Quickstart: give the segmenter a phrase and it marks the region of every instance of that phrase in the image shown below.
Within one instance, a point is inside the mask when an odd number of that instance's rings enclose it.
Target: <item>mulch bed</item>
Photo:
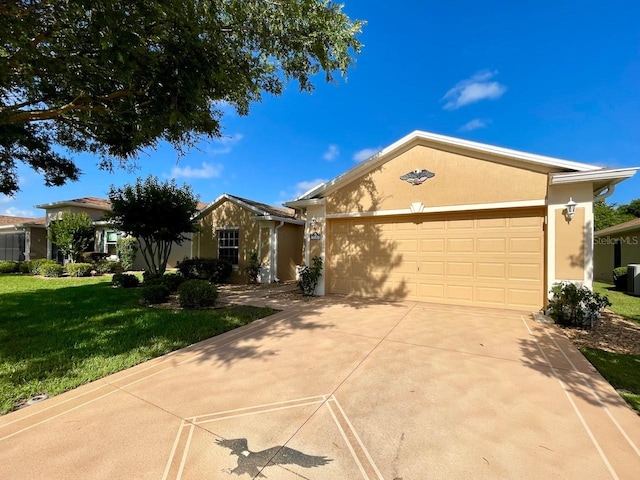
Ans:
[[[587,330],[572,328],[562,328],[565,335],[579,348],[585,347],[602,350],[614,353],[625,354],[640,355],[640,325],[621,316],[609,311],[605,311],[596,326],[591,330]]]

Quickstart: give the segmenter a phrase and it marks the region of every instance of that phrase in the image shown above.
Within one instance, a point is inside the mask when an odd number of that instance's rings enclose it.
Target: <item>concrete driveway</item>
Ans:
[[[550,479],[637,479],[640,471],[640,419],[554,327],[538,324],[526,313],[415,303],[380,303],[329,297],[288,305],[284,311],[240,329],[184,349],[0,418],[0,466],[2,479],[250,479]]]

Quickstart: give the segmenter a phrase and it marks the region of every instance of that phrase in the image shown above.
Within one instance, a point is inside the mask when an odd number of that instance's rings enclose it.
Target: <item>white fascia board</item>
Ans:
[[[285,202],[283,205],[290,208],[298,208],[311,206],[316,205],[326,205],[326,198],[310,198],[308,199],[298,199],[289,202]],[[321,184],[324,185],[326,184]]]
[[[393,152],[415,142],[442,148],[444,146],[461,148],[473,152],[478,152],[512,160],[555,168],[571,170],[582,172],[587,171],[602,170],[598,166],[529,153],[461,139],[433,133],[416,130],[378,152],[351,169],[328,182],[324,183],[304,194],[296,200],[308,199],[318,195],[325,195],[384,163]]]
[[[112,209],[109,207],[101,206],[97,205],[89,204],[81,202],[67,201],[62,201],[58,202],[54,202],[46,204],[34,205],[35,208],[43,209],[47,210],[56,208],[69,206],[74,207],[87,208],[106,211],[110,211]]]
[[[634,176],[636,172],[640,167],[629,167],[631,168],[615,169],[599,169],[594,171],[584,172],[571,172],[553,173],[549,175],[549,185],[555,185],[588,182],[606,181],[610,184],[614,184]]]
[[[269,215],[261,215],[257,216],[251,217],[252,220],[261,221],[259,220],[270,221],[276,221],[288,223],[298,225],[304,225],[306,221],[302,220],[284,217]]]
[[[259,215],[267,213],[231,195],[226,193],[223,193],[212,202],[204,208],[197,213],[192,219],[193,220],[198,219],[218,205],[223,201],[226,200],[230,201]]]

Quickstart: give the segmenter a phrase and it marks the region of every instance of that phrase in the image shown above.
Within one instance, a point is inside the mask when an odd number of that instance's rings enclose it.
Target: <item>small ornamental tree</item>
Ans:
[[[87,250],[95,241],[95,230],[92,219],[86,213],[62,212],[59,219],[50,222],[48,228],[49,236],[49,240],[56,245],[66,258],[72,262],[76,261],[79,254]]]
[[[120,188],[111,185],[109,195],[112,211],[106,214],[107,219],[116,229],[138,238],[139,250],[143,257],[149,273],[153,275],[164,275],[173,243],[180,244],[189,238],[185,235],[198,230],[191,219],[197,211],[197,198],[189,186],[178,187],[175,180],[160,183],[157,177],[149,176],[146,180],[138,179],[134,185],[126,185]]]

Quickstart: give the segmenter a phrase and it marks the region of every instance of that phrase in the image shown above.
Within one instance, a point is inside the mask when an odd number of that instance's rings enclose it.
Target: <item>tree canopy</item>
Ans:
[[[144,180],[138,179],[134,185],[128,185],[118,188],[112,185],[109,192],[109,198],[112,210],[105,215],[114,227],[137,238],[140,250],[147,266],[147,271],[155,275],[164,274],[173,243],[180,244],[189,238],[186,234],[197,231],[196,225],[192,222],[192,218],[198,210],[198,201],[191,188],[186,184],[179,188],[174,180],[160,183],[157,177],[149,176]]]
[[[60,252],[72,262],[76,261],[79,254],[87,250],[95,241],[95,230],[92,219],[84,212],[78,213],[66,211],[61,213],[59,218],[50,222],[48,228],[49,240],[56,245]]]
[[[639,200],[634,200],[628,205],[607,204],[605,200],[594,202],[594,230],[596,231],[623,223],[637,217],[627,211],[627,206],[636,204]]]
[[[155,0],[140,2],[86,0],[20,0],[0,4],[0,193],[12,194],[19,190],[16,167],[22,161],[43,174],[47,185],[59,185],[78,178],[81,172],[70,156],[83,150],[98,155],[103,169],[127,164],[139,151],[165,140],[182,152],[203,136],[220,137],[223,104],[233,105],[240,115],[248,114],[250,103],[260,101],[264,92],[278,96],[289,81],[297,81],[301,91],[312,91],[314,76],[323,71],[325,81],[334,81],[336,74],[345,74],[362,46],[357,37],[364,22],[349,19],[340,6],[329,0]]]

